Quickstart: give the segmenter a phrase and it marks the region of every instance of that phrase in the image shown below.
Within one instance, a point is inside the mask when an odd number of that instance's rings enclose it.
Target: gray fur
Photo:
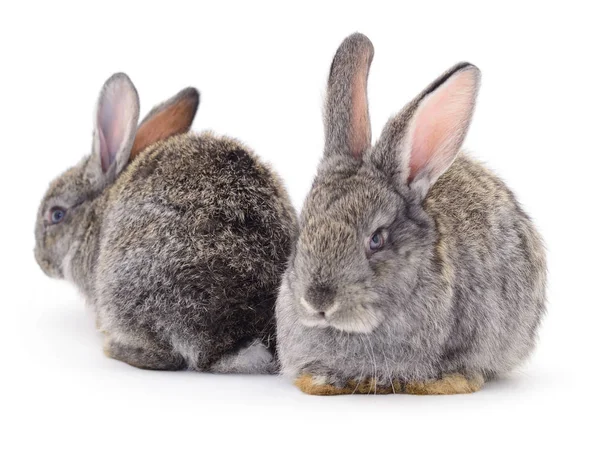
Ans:
[[[300,234],[284,276],[276,308],[279,359],[282,373],[294,378],[306,373],[319,376],[320,384],[329,383],[339,387],[373,377],[378,384],[392,386],[392,381],[424,381],[455,373],[476,378],[490,378],[515,368],[531,353],[545,306],[546,261],[542,240],[504,182],[463,152],[450,165],[464,138],[473,111],[468,99],[465,103],[465,120],[454,133],[456,152],[410,180],[406,152],[411,120],[421,102],[455,75],[467,70],[476,94],[480,72],[469,64],[459,64],[431,85],[387,124],[379,141],[357,154],[347,142],[328,135],[370,135],[370,127],[350,132],[352,104],[348,100],[331,103],[333,91],[337,100],[355,73],[365,70],[365,52],[373,52],[364,35],[353,34],[344,42],[335,56],[330,75],[326,109],[326,148],[318,173],[301,213]],[[372,233],[382,228],[387,246],[372,256],[365,250]]]
[[[271,372],[273,365],[262,354],[256,363],[241,362],[238,369],[232,360],[229,366],[212,366],[252,344],[259,344],[270,353],[274,352],[274,302],[289,252],[297,233],[296,217],[285,190],[278,177],[239,141],[210,134],[180,133],[152,144],[126,166],[133,141],[132,133],[126,133],[111,168],[103,170],[94,141],[92,154],[53,181],[40,205],[37,223],[35,256],[40,266],[49,276],[68,279],[79,288],[97,315],[97,324],[105,334],[105,351],[107,355],[141,368],[210,370],[234,372]],[[187,89],[152,111],[159,113],[182,97],[188,97],[190,124],[197,105],[198,91]],[[127,94],[132,102],[122,106],[126,122],[137,121],[137,98],[132,83]],[[66,208],[67,212],[61,223],[51,224],[49,214],[54,205]],[[109,79],[101,94],[99,104],[104,102],[104,94],[116,80],[123,83],[124,74]]]

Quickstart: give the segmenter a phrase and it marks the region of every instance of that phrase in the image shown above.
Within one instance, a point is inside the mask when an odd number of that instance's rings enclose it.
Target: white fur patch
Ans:
[[[197,364],[198,360],[198,349],[189,343],[184,341],[177,340],[176,338],[172,338],[171,343],[174,351],[182,356],[188,365],[188,368],[192,369],[196,369]]]
[[[75,254],[78,251],[80,243],[77,241],[70,245],[70,247],[67,253],[64,257],[61,264],[64,279],[72,283],[75,283],[72,273],[72,261]]]
[[[321,386],[328,384],[328,380],[327,376],[324,376],[316,375],[312,377],[312,381],[314,385]]]
[[[253,374],[268,373],[273,365],[273,356],[269,351],[265,345],[259,342],[253,342],[249,346],[222,358],[211,367],[211,371],[217,373],[234,373]]]
[[[300,321],[302,324],[308,327],[326,328],[326,327],[330,326],[328,322],[323,318],[301,318]]]

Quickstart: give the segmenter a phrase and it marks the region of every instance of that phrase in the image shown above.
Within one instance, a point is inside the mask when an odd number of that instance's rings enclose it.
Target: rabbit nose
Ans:
[[[306,304],[308,309],[314,313],[318,313],[321,317],[325,317],[325,314],[333,307],[335,299],[336,291],[329,286],[317,285],[313,285],[309,287],[303,300]]]

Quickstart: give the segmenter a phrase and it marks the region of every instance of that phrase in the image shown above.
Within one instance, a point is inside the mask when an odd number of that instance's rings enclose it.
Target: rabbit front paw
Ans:
[[[386,384],[371,377],[360,379],[344,379],[331,372],[321,372],[316,373],[306,372],[299,375],[295,381],[295,385],[305,393],[313,395],[377,394],[390,394],[435,395],[466,394],[475,392],[481,389],[484,383],[484,378],[480,375],[447,374],[438,379],[419,381],[406,381],[402,379],[392,379]]]
[[[359,394],[386,394],[399,393],[403,390],[400,382],[391,382],[384,384],[376,379],[371,377],[356,379],[350,379],[341,377],[334,372],[324,371],[321,368],[320,371],[314,372],[307,371],[299,375],[295,381],[295,385],[305,393],[312,395],[336,395]]]
[[[483,375],[477,374],[469,376],[457,373],[443,375],[440,379],[430,380],[420,382],[416,381],[408,382],[403,386],[403,392],[416,395],[439,395],[462,394],[472,393],[480,390],[484,383]]]

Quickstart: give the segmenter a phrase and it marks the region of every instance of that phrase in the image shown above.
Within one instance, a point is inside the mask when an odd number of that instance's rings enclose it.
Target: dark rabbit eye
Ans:
[[[374,252],[379,250],[383,247],[384,243],[384,237],[382,233],[378,231],[379,232],[375,232],[370,238],[370,241],[369,246],[370,250]]]
[[[52,224],[56,224],[61,222],[64,218],[66,213],[65,209],[58,207],[53,207],[50,211],[50,220]]]

